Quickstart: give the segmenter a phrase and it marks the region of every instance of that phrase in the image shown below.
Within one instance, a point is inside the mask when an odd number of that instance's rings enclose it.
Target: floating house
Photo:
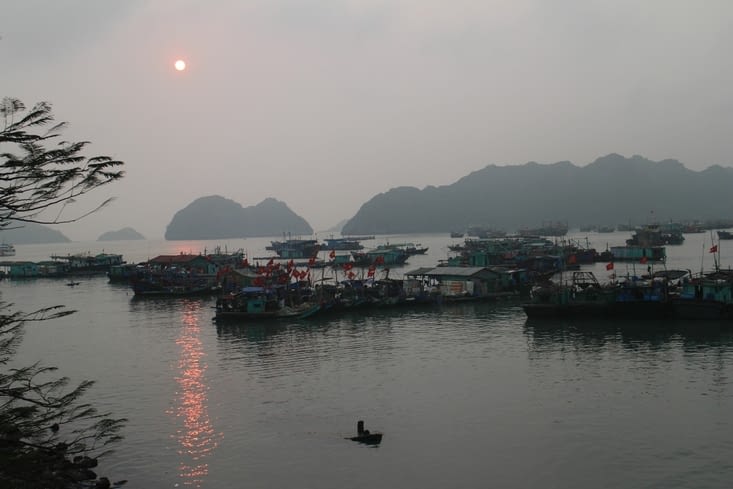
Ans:
[[[434,295],[448,301],[491,299],[506,297],[519,296],[522,285],[526,278],[525,270],[515,270],[498,267],[494,268],[480,267],[447,267],[421,268],[405,273],[404,287],[408,296]]]
[[[27,261],[18,261],[16,262],[4,262],[0,263],[0,267],[3,276],[14,278],[23,278],[38,277],[39,273],[38,264]]]

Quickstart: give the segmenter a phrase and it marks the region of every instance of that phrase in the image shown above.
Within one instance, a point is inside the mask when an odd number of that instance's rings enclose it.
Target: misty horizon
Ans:
[[[369,2],[359,0],[298,2],[278,1],[155,4],[139,1],[100,3],[30,0],[0,7],[0,59],[4,68],[1,97],[17,97],[29,107],[42,100],[52,103],[56,120],[70,123],[63,139],[91,141],[85,155],[108,155],[125,162],[125,179],[84,197],[66,217],[80,215],[108,197],[117,198],[107,208],[76,223],[53,226],[74,241],[95,240],[104,232],[131,227],[150,239],[160,239],[175,213],[200,197],[217,194],[248,207],[270,197],[280,200],[320,232],[354,216],[363,202],[394,187],[446,186],[488,165],[519,165],[534,161],[545,164],[568,160],[581,167],[606,154],[641,155],[657,162],[671,157],[696,172],[714,165],[732,166],[728,93],[733,71],[726,54],[733,37],[727,25],[733,4],[715,1],[701,5],[655,1],[596,4],[574,0],[550,3],[534,0],[519,2]],[[182,72],[173,67],[179,58],[187,64]]]

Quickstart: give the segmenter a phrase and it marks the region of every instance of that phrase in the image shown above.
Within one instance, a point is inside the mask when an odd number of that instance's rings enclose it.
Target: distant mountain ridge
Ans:
[[[398,187],[377,195],[364,204],[342,229],[343,234],[378,234],[448,232],[481,225],[512,231],[525,227],[535,227],[547,222],[563,221],[572,227],[590,223],[614,224],[619,223],[639,224],[651,221],[729,218],[733,210],[733,169],[713,166],[699,172],[689,170],[677,160],[652,161],[640,156],[627,158],[617,154],[609,154],[582,168],[566,161],[545,165],[533,162],[517,166],[502,166],[490,165],[446,186],[429,186],[422,190],[412,187]]]
[[[106,232],[99,236],[98,241],[110,241],[133,240],[143,240],[146,238],[131,227],[126,227],[116,231],[110,231]]]
[[[222,239],[231,239],[253,237],[278,236],[285,232],[297,235],[311,235],[314,231],[307,222],[288,208],[286,204],[273,198],[266,199],[254,206],[243,207],[235,201],[216,195],[198,198],[183,209],[176,213],[167,228],[165,234],[165,240]]]
[[[59,231],[50,228],[46,226],[34,223],[10,223],[8,227],[0,229],[0,241],[12,244],[35,244],[58,243],[67,243],[72,241],[69,238]]]

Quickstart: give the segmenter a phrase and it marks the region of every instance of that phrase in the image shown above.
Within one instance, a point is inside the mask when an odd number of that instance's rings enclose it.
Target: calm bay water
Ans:
[[[129,479],[128,487],[179,487],[334,488],[349,487],[452,488],[729,487],[733,474],[733,323],[619,323],[600,321],[529,322],[518,304],[474,304],[397,310],[373,314],[242,326],[218,326],[212,322],[214,299],[135,299],[127,288],[98,277],[81,279],[79,287],[67,287],[64,280],[21,280],[0,282],[1,299],[23,310],[58,304],[79,310],[74,316],[29,326],[15,362],[22,365],[41,360],[76,381],[88,378],[98,382],[85,399],[129,421],[123,442],[101,464],[99,472],[115,479]],[[268,239],[221,242],[142,242],[18,245],[17,259],[43,260],[52,254],[117,252],[133,263],[161,254],[209,250],[218,245],[263,257]],[[709,269],[713,266],[709,234],[689,235],[683,246],[667,247],[669,268]],[[431,247],[426,256],[415,257],[392,275],[445,259],[450,238],[442,236],[391,236],[390,242],[415,241]],[[343,439],[354,432],[360,418],[368,428],[386,433],[380,447],[365,447]],[[630,233],[587,234],[595,248],[622,243]],[[608,276],[603,263],[589,267],[602,280]],[[722,262],[727,266],[733,255],[723,241]],[[617,264],[616,273],[624,273],[628,267]]]

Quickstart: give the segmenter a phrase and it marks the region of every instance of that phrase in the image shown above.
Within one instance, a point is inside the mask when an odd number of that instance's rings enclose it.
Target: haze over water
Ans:
[[[115,480],[129,479],[128,487],[390,487],[413,488],[479,487],[618,488],[639,487],[724,488],[733,480],[733,366],[733,323],[655,323],[592,321],[528,322],[518,303],[476,304],[396,310],[302,321],[291,320],[245,326],[218,326],[212,322],[214,298],[136,300],[129,289],[99,277],[82,279],[78,287],[67,287],[62,279],[0,281],[1,299],[25,310],[62,303],[79,313],[47,324],[29,325],[15,363],[24,365],[40,359],[76,381],[88,378],[99,381],[85,399],[130,421],[123,442],[101,464],[98,472]],[[82,243],[18,246],[18,259],[45,259],[52,254],[105,251],[122,253],[130,263],[177,250],[199,252],[219,245],[264,257],[267,239],[227,242],[166,242]],[[711,269],[710,234],[689,235],[682,246],[667,248],[669,268]],[[390,242],[413,241],[430,247],[427,256],[415,257],[394,276],[447,257],[448,236],[389,236]],[[358,419],[386,435],[380,447],[365,447],[344,439],[355,431]],[[597,250],[622,242],[630,233],[586,234]],[[721,259],[726,268],[733,254],[723,241]],[[605,281],[605,263],[588,267]],[[617,263],[618,275],[626,269]]]

